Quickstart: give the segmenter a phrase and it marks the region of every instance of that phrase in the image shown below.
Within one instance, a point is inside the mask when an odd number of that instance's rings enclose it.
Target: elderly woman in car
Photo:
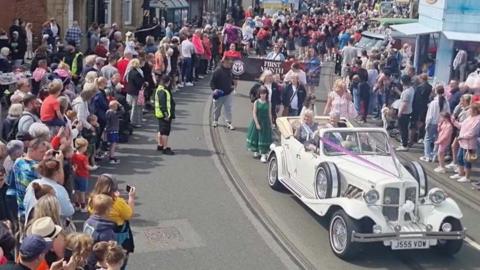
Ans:
[[[302,121],[301,125],[296,129],[295,134],[294,133],[296,139],[302,143],[302,144],[313,139],[315,131],[317,131],[318,127],[318,124],[314,122],[314,114],[312,110],[305,110]]]

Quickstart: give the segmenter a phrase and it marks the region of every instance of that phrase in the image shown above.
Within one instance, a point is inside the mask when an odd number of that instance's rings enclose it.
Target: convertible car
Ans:
[[[318,129],[309,141],[302,143],[294,136],[296,129],[301,128],[300,117],[282,117],[277,119],[277,124],[281,137],[280,145],[272,144],[268,162],[268,185],[275,190],[286,188],[317,214],[329,219],[329,244],[335,255],[346,260],[354,258],[366,243],[380,242],[394,250],[435,248],[444,254],[453,255],[461,249],[465,235],[465,230],[461,223],[462,213],[455,201],[447,196],[445,192],[438,188],[428,189],[427,176],[422,166],[416,160],[402,164],[396,156],[384,129],[380,128],[355,128],[344,118],[334,127],[330,126],[328,117],[317,117],[313,120],[318,123]]]

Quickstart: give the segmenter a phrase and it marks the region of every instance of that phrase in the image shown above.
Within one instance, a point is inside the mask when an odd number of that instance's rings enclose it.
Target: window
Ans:
[[[104,0],[105,16],[105,23],[109,25],[113,24],[112,23],[112,0]]]
[[[125,25],[131,25],[132,23],[132,4],[133,0],[123,0],[123,20]]]

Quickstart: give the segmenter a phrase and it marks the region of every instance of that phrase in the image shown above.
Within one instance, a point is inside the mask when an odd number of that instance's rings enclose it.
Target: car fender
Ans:
[[[419,215],[422,220],[424,224],[428,224],[432,225],[433,229],[436,231],[438,231],[444,219],[448,217],[452,217],[458,219],[460,219],[464,216],[456,202],[452,198],[448,198],[438,206],[430,205],[425,205],[418,207]]]
[[[355,199],[351,199],[342,197],[340,198],[334,198],[322,200],[315,200],[318,202],[313,204],[309,206],[316,212],[322,215],[321,213],[325,214],[333,207],[343,209],[347,215],[354,219],[359,220],[364,218],[368,218],[375,222],[375,224],[381,225],[382,227],[387,225],[386,220],[382,214],[381,210],[381,206],[375,206],[377,205],[368,206],[363,200]]]
[[[285,169],[286,169],[285,165],[286,159],[285,161],[284,151],[283,147],[279,146],[274,146],[276,147],[272,147],[270,152],[268,155],[268,161],[274,155],[276,156],[278,165],[278,177],[279,179],[283,179],[286,174]]]

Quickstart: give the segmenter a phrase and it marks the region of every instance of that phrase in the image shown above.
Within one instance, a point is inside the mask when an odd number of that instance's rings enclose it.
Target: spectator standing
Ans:
[[[426,129],[424,140],[424,156],[420,157],[420,160],[424,161],[429,162],[433,161],[434,155],[434,151],[432,148],[434,144],[437,139],[438,131],[438,125],[441,119],[441,113],[450,113],[450,109],[445,97],[444,96],[444,88],[442,85],[438,85],[435,90],[436,96],[433,101],[429,103],[425,121]]]
[[[453,126],[450,113],[445,112],[441,114],[441,119],[438,125],[438,137],[435,144],[438,149],[437,155],[438,155],[439,166],[434,169],[435,172],[440,173],[446,173],[445,160],[445,155],[448,148],[452,139],[453,131]]]
[[[357,57],[358,53],[357,49],[353,46],[353,41],[349,40],[346,46],[341,48],[342,61],[342,65],[341,73],[343,78],[347,77],[349,73],[350,68],[353,66],[354,62]]]
[[[460,102],[457,106],[453,112],[452,116],[454,120],[460,123],[464,121],[469,115],[469,111],[472,97],[472,95],[468,94],[464,94],[461,98]],[[458,137],[458,129],[457,129],[454,124],[454,132],[453,137],[454,137],[453,141],[451,145],[452,158],[452,162],[445,167],[448,169],[453,169],[458,170],[457,165],[457,155],[459,145],[457,135]]]
[[[193,56],[195,53],[195,48],[193,43],[192,42],[192,36],[189,34],[186,39],[181,42],[180,48],[181,56],[183,60],[182,65],[182,79],[180,84],[179,87],[188,86],[193,86]]]
[[[16,133],[18,130],[18,125],[15,129],[15,124],[17,124],[20,117],[22,115],[23,107],[21,104],[12,104],[9,108],[7,117],[3,120],[2,131],[2,138],[6,141],[13,140],[15,139],[17,134]]]
[[[409,128],[413,102],[414,94],[414,89],[412,85],[411,78],[407,75],[401,76],[401,82],[404,89],[401,94],[400,99],[400,104],[398,112],[398,123],[400,131],[401,139],[401,146],[397,147],[396,151],[408,151]]]
[[[464,121],[460,123],[456,121],[454,123],[460,130],[458,135],[459,149],[457,155],[457,163],[459,167],[459,172],[456,174],[449,177],[452,179],[457,179],[457,182],[463,183],[470,182],[472,163],[473,159],[467,158],[471,155],[475,155],[477,148],[477,139],[480,129],[480,103],[474,103],[469,107],[470,115]]]
[[[413,106],[413,113],[414,117],[412,118],[413,124],[412,122],[413,129],[411,129],[412,134],[411,135],[410,144],[413,144],[417,138],[420,138],[419,142],[422,143],[425,135],[425,121],[432,90],[432,86],[428,83],[428,74],[424,73],[419,75],[420,83],[416,88],[414,97]]]
[[[41,104],[35,95],[27,94],[23,99],[23,106],[24,110],[22,114],[19,119],[18,125],[18,129],[16,137],[23,136],[27,134],[30,126],[34,123],[39,123],[40,121],[39,115]]]
[[[13,166],[15,162],[18,158],[22,157],[24,153],[24,145],[22,141],[16,140],[10,140],[6,146],[8,155],[5,159],[3,166],[5,169],[5,184],[9,187],[6,191],[6,198],[5,205],[9,207],[7,207],[7,219],[11,221],[15,228],[16,228],[18,217],[18,208],[16,195],[15,180],[15,175],[13,171]]]
[[[285,57],[283,53],[282,54],[281,49],[278,44],[275,44],[273,48],[273,51],[267,54],[266,59],[271,60],[281,61],[285,61]]]
[[[214,104],[213,115],[213,119],[212,126],[217,128],[219,119],[220,117],[222,108],[223,106],[224,116],[226,123],[227,129],[234,130],[235,128],[232,124],[232,107],[233,99],[232,94],[234,85],[233,76],[231,70],[233,63],[233,59],[228,57],[224,57],[221,65],[216,69],[212,75],[210,83],[211,88],[214,93],[213,106]],[[219,96],[215,99],[216,94]]]
[[[324,111],[324,115],[329,115],[333,112],[337,113],[341,117],[349,118],[353,118],[357,116],[357,112],[353,107],[352,99],[352,95],[348,91],[345,83],[342,79],[337,79],[334,83],[333,87],[333,91],[329,93]]]
[[[79,138],[75,140],[76,151],[72,157],[72,162],[74,169],[75,175],[74,179],[75,187],[75,209],[85,213],[87,212],[86,203],[86,193],[88,190],[88,184],[90,176],[90,170],[94,169],[89,164],[89,159],[86,154],[89,144],[87,140],[83,138]]]
[[[7,73],[12,71],[12,66],[8,57],[9,57],[10,53],[10,49],[7,47],[2,47],[0,50],[0,72]],[[2,94],[3,96],[3,93]]]
[[[116,55],[109,55],[108,58],[108,64],[102,67],[100,72],[101,76],[109,80],[111,79],[113,75],[119,73],[119,72],[116,66],[118,58]]]
[[[10,41],[11,56],[13,67],[17,67],[21,66],[24,60],[26,51],[26,40],[22,40],[21,41],[19,32],[15,31],[14,31]]]
[[[109,159],[111,164],[117,164],[121,161],[115,156],[117,145],[119,142],[120,120],[120,116],[123,115],[124,110],[118,101],[114,100],[109,102],[109,108],[106,113],[106,125],[105,129],[107,141],[110,145],[109,155]]]
[[[29,142],[27,150],[25,157],[18,158],[15,162],[12,169],[15,179],[15,187],[17,199],[18,210],[20,216],[25,216],[25,211],[24,202],[26,190],[28,185],[34,180],[39,178],[36,168],[39,162],[44,158],[45,154],[49,148],[48,142],[42,139],[34,139]]]
[[[32,59],[34,55],[33,54],[33,33],[32,29],[33,27],[32,23],[27,23],[25,27],[26,39],[26,49],[25,60],[29,61],[29,63]]]
[[[460,97],[461,97],[463,93],[460,90],[458,81],[452,80],[449,84],[450,91],[449,92],[448,102],[450,106],[450,111],[453,111],[460,101]]]
[[[78,21],[73,21],[72,24],[67,30],[65,34],[65,40],[67,44],[72,45],[78,48],[80,47],[81,39],[83,35],[83,34],[79,26]]]
[[[63,165],[63,154],[60,152],[55,153],[51,151],[46,155],[50,158],[41,161],[38,165],[38,172],[41,177],[40,179],[32,181],[27,187],[24,200],[24,206],[27,216],[37,203],[37,199],[33,187],[33,183],[37,183],[40,185],[49,185],[55,192],[55,196],[58,200],[60,208],[60,216],[65,219],[74,215],[74,208],[70,201],[70,198],[66,190],[63,186],[64,182]]]
[[[130,62],[125,74],[125,80],[127,83],[126,87],[127,91],[127,101],[131,107],[130,121],[133,127],[139,128],[141,125],[143,112],[142,111],[142,105],[139,104],[139,94],[143,94],[143,89],[145,81],[144,74],[141,68],[139,59],[132,59]]]
[[[44,259],[46,254],[51,247],[51,244],[47,243],[41,236],[35,235],[31,235],[24,238],[20,246],[19,251],[18,262],[13,265],[9,264],[1,266],[0,265],[0,269],[7,270],[20,270],[24,269],[32,270],[36,270]]]

